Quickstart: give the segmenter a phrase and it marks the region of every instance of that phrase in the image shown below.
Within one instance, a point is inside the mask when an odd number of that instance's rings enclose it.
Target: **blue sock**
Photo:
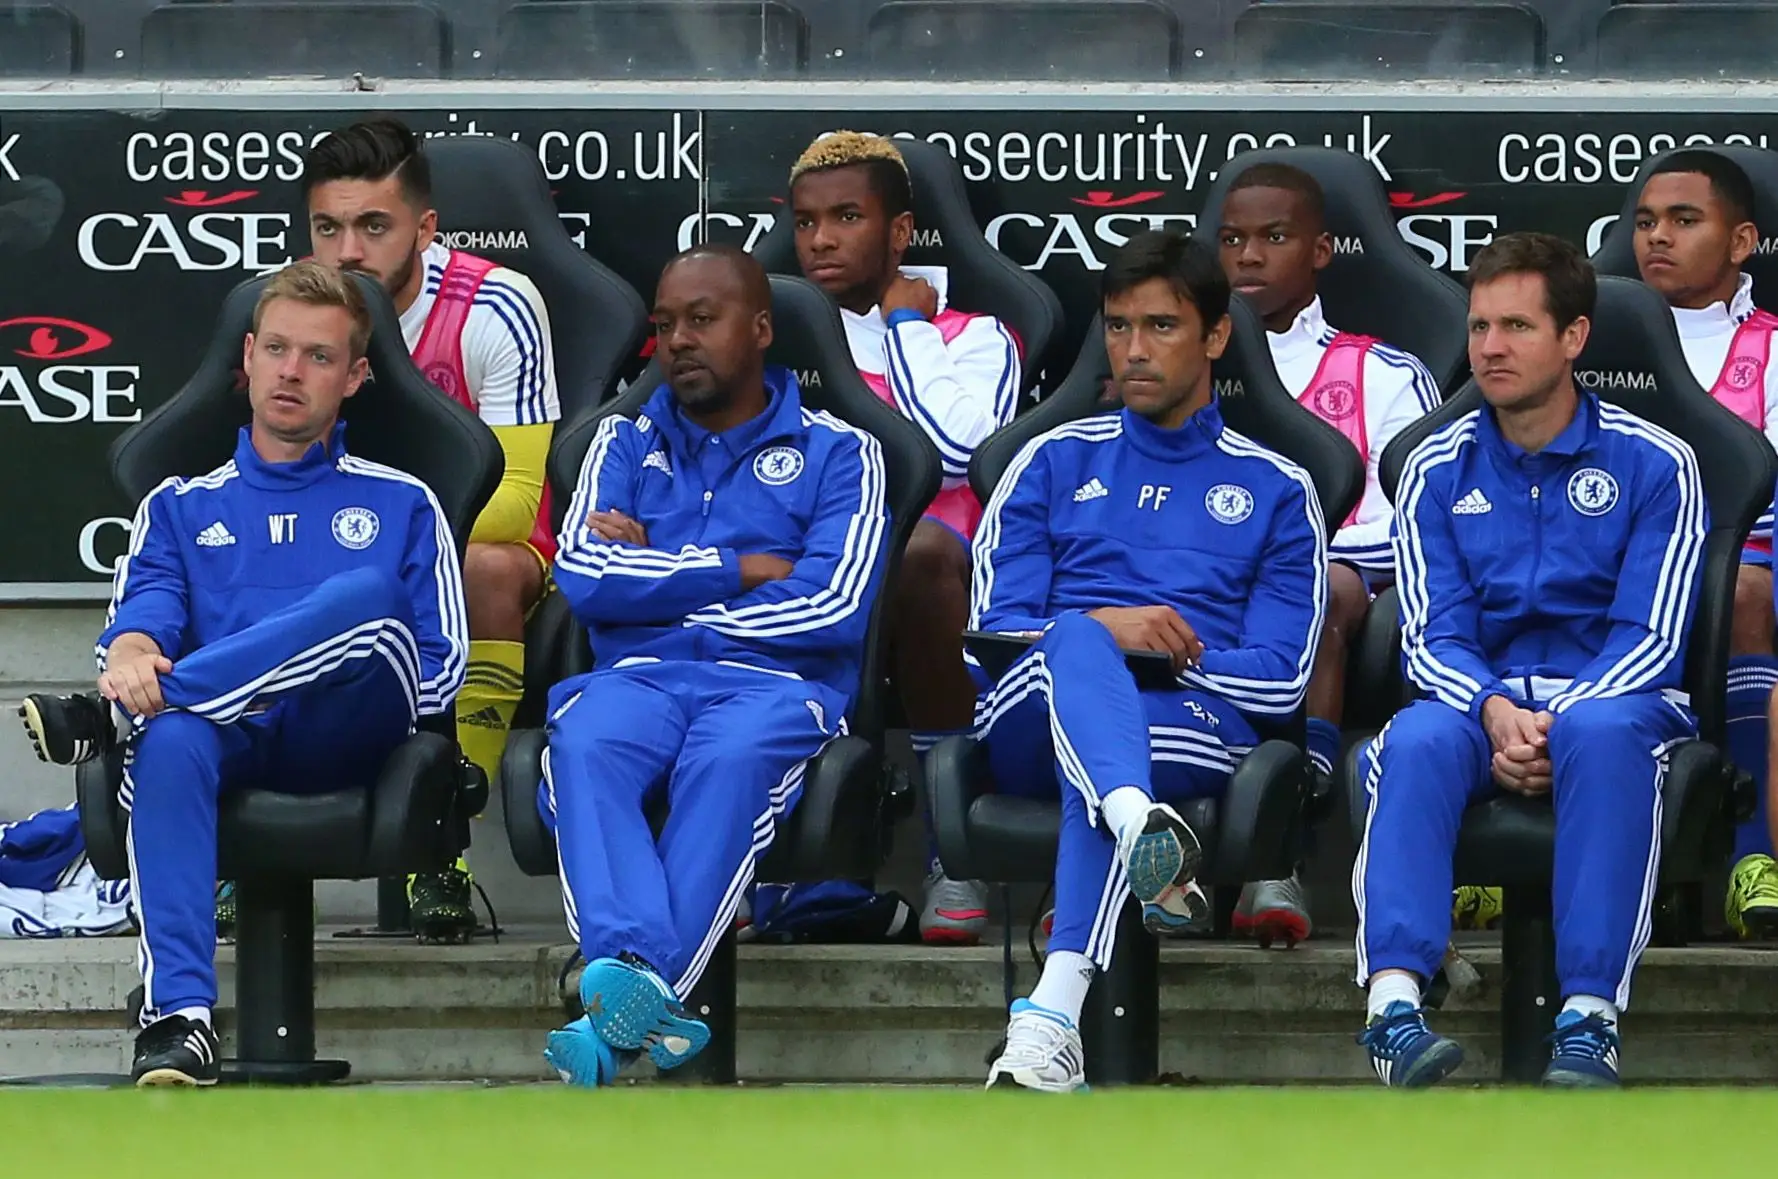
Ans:
[[[1339,728],[1331,721],[1312,717],[1307,719],[1306,746],[1307,756],[1317,769],[1329,775],[1333,774],[1333,763],[1339,756],[1341,736]]]
[[[1755,780],[1757,804],[1755,814],[1737,828],[1734,857],[1736,861],[1753,854],[1773,855],[1773,849],[1767,821],[1767,706],[1773,687],[1778,685],[1778,659],[1771,656],[1734,656],[1729,663],[1727,702],[1729,755],[1738,768],[1751,774]]]

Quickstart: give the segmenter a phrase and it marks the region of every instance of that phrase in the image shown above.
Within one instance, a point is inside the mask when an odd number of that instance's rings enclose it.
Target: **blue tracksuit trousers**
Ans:
[[[1085,953],[1104,969],[1111,963],[1117,918],[1129,894],[1126,876],[1115,854],[1115,836],[1099,822],[1099,801],[1114,788],[1132,786],[1165,803],[1222,793],[1237,762],[1258,740],[1248,722],[1230,704],[1204,691],[1140,692],[1109,630],[1086,615],[1070,613],[1061,617],[977,702],[977,737],[986,743],[997,791],[1048,798],[1060,791],[1063,810],[1055,880],[1055,909],[1049,948]]]
[[[1672,747],[1697,735],[1691,715],[1655,692],[1576,702],[1557,719],[1549,734],[1556,830],[1552,901],[1556,943],[1556,970],[1564,999],[1583,994],[1627,1007],[1632,973],[1651,933],[1651,908],[1658,870],[1662,783]],[[1455,841],[1465,808],[1500,792],[1491,777],[1491,746],[1481,723],[1441,702],[1423,699],[1399,713],[1367,748],[1361,760],[1370,807],[1353,877],[1358,919],[1358,982],[1363,986],[1376,971],[1401,968],[1428,979],[1438,970],[1449,940]]]
[[[402,584],[382,571],[368,568],[337,574],[295,603],[232,635],[183,656],[159,682],[168,710],[139,725],[127,748],[121,800],[130,815],[128,829],[131,881],[140,915],[139,966],[145,986],[144,1023],[185,1007],[213,1007],[216,1003],[214,897],[217,874],[217,811],[220,792],[244,785],[296,794],[372,784],[385,758],[413,732],[419,666],[410,601]]]
[[[780,822],[800,800],[804,764],[844,729],[845,700],[830,689],[795,677],[727,664],[638,659],[564,682],[553,689],[539,810],[556,835],[568,929],[588,961],[628,951],[651,963],[683,998],[693,989],[721,938],[733,925],[737,906]],[[644,808],[663,799],[671,809],[657,840]]]

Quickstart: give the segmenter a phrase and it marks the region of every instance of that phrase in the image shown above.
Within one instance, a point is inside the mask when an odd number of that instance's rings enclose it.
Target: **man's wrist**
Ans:
[[[891,330],[904,323],[913,322],[927,322],[927,317],[917,309],[909,308],[898,308],[888,313],[885,317],[885,323]]]

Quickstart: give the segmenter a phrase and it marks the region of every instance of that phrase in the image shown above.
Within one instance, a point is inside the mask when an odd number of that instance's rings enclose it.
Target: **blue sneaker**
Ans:
[[[1465,1055],[1457,1042],[1429,1031],[1422,1010],[1404,1001],[1390,1003],[1381,1016],[1374,1018],[1356,1041],[1367,1048],[1376,1073],[1387,1087],[1426,1088],[1445,1078],[1460,1066]]]
[[[1615,1088],[1620,1084],[1618,1069],[1620,1039],[1615,1027],[1598,1014],[1583,1015],[1572,1009],[1558,1013],[1554,1033],[1547,1038],[1553,1045],[1552,1058],[1541,1080],[1545,1086],[1564,1088]]]
[[[1171,889],[1161,903],[1145,903],[1142,907],[1143,924],[1151,934],[1166,937],[1181,937],[1209,933],[1213,924],[1213,917],[1207,897],[1196,881],[1190,881],[1185,886]]]
[[[1149,906],[1183,904],[1178,893],[1193,881],[1201,864],[1202,854],[1201,845],[1192,830],[1170,806],[1156,803],[1151,806],[1146,822],[1139,829],[1132,823],[1118,839],[1117,855],[1125,868],[1131,893],[1145,908],[1145,918]]]
[[[543,1056],[566,1084],[591,1088],[614,1084],[619,1073],[637,1058],[640,1053],[616,1049],[599,1037],[585,1016],[549,1034]]]
[[[589,963],[580,979],[580,994],[586,1016],[601,1039],[619,1050],[646,1051],[659,1069],[675,1069],[690,1060],[708,1044],[711,1035],[706,1024],[686,1016],[683,1005],[671,987],[653,969],[642,963],[602,957]]]

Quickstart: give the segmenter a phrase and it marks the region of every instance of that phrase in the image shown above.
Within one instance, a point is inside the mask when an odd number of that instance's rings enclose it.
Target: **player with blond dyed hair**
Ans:
[[[814,141],[796,161],[789,176],[797,255],[802,272],[839,302],[854,362],[868,385],[924,431],[941,454],[944,486],[912,533],[892,593],[895,675],[917,754],[923,754],[943,736],[971,726],[976,689],[965,665],[961,637],[969,614],[971,570],[969,548],[983,509],[968,486],[968,464],[975,447],[1014,416],[1023,381],[1020,341],[995,317],[949,307],[947,274],[942,267],[903,267],[914,231],[912,186],[906,162],[891,139],[839,130]],[[979,883],[946,879],[933,854],[919,928],[929,943],[975,944],[987,922],[985,891]]]

